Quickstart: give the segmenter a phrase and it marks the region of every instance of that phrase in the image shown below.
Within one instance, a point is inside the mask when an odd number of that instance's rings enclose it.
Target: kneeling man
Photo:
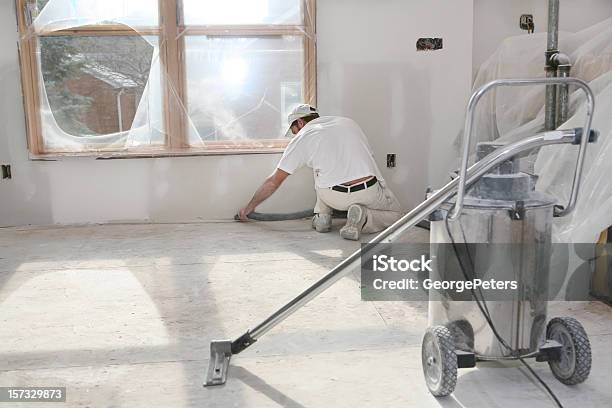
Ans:
[[[365,135],[357,123],[347,117],[320,117],[316,109],[308,105],[300,105],[294,109],[288,118],[291,133],[295,136],[288,145],[274,173],[262,184],[246,207],[239,211],[240,220],[247,220],[247,216],[262,202],[274,193],[287,177],[303,166],[307,166],[313,169],[317,198],[312,225],[319,232],[327,232],[331,230],[332,210],[348,211],[346,224],[339,232],[344,239],[359,240],[361,233],[371,233],[382,231],[401,217],[400,204],[390,189],[386,186],[374,159],[372,151]]]

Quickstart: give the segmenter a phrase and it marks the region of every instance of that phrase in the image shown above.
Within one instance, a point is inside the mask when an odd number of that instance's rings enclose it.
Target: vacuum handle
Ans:
[[[462,158],[456,202],[453,211],[448,217],[455,220],[460,214],[463,208],[465,193],[467,172],[471,140],[472,138],[475,109],[482,98],[486,93],[498,87],[506,86],[510,87],[519,86],[546,85],[556,85],[560,84],[565,85],[574,84],[580,88],[585,92],[587,100],[587,106],[586,119],[581,134],[588,134],[589,137],[579,137],[580,141],[580,146],[568,205],[561,210],[556,211],[556,216],[565,216],[571,213],[575,206],[579,192],[582,172],[583,168],[587,145],[592,136],[591,130],[594,110],[595,106],[594,94],[587,83],[579,79],[570,77],[564,77],[560,78],[524,79],[515,79],[495,80],[484,85],[473,94],[468,104],[467,112],[464,130],[464,137]]]

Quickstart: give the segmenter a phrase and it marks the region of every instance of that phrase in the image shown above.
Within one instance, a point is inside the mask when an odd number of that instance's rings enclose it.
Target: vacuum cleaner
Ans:
[[[516,359],[522,362],[527,358],[548,362],[555,376],[565,384],[576,384],[585,380],[590,372],[591,354],[588,339],[580,323],[571,318],[563,317],[547,320],[547,297],[552,219],[569,215],[575,207],[588,144],[596,141],[598,132],[591,130],[595,102],[593,93],[588,84],[578,78],[557,78],[496,80],[484,85],[473,94],[468,105],[464,134],[464,146],[459,176],[432,194],[428,198],[266,319],[234,340],[211,341],[209,365],[204,386],[217,386],[226,382],[231,357],[250,347],[266,333],[361,264],[361,254],[375,250],[377,244],[392,242],[409,228],[428,218],[431,222],[432,252],[437,251],[444,244],[451,245],[453,252],[437,253],[439,264],[453,257],[465,281],[477,276],[487,279],[516,279],[520,285],[513,299],[496,302],[487,301],[475,290],[465,302],[440,298],[440,293],[430,292],[429,326],[423,339],[422,360],[426,384],[433,395],[440,397],[448,395],[455,389],[458,368],[474,367],[478,361]],[[502,86],[521,87],[533,85],[575,85],[586,93],[586,118],[583,128],[547,131],[506,145],[481,144],[478,149],[479,161],[468,167],[469,152],[475,108],[487,92]],[[569,201],[565,206],[559,205],[551,197],[535,192],[530,176],[518,172],[515,158],[540,147],[555,145],[577,145],[578,153]],[[460,247],[471,241],[513,244],[533,249],[520,255],[516,266],[497,271],[474,259],[462,259]],[[438,267],[439,273],[444,274],[444,268]]]

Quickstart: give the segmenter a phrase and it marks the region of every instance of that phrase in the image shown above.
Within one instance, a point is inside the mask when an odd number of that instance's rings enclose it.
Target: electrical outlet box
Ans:
[[[392,168],[396,167],[396,155],[394,154],[387,154],[387,168]]]
[[[520,18],[520,28],[523,30],[528,31],[528,33],[534,33],[535,27],[534,19],[533,15],[529,14],[522,14]]]
[[[443,49],[443,38],[420,38],[417,40],[416,47],[417,51],[434,51]]]
[[[0,170],[2,179],[11,179],[12,177],[11,170],[11,166],[9,165],[1,165]]]

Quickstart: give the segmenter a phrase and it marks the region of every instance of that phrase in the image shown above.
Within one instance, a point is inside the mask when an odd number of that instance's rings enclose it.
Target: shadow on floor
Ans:
[[[240,366],[234,366],[230,369],[232,370],[232,375],[254,390],[264,395],[281,406],[287,408],[305,408],[305,406],[294,400],[285,394],[281,392],[247,369]]]

